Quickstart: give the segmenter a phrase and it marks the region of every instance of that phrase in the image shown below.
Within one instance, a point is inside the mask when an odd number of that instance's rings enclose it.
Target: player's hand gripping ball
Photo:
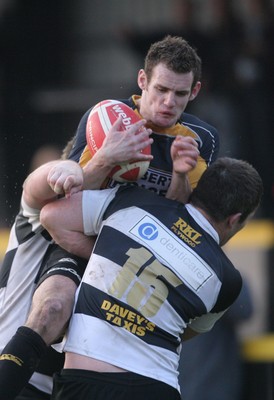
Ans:
[[[121,114],[124,132],[133,124],[140,120],[140,117],[128,106],[124,103],[117,100],[104,100],[95,105],[91,111],[88,118],[86,128],[86,138],[89,149],[92,155],[94,155],[102,145],[105,138],[114,123]],[[135,181],[144,176],[149,166],[149,161],[133,161],[128,163],[122,163],[114,167],[109,176],[113,179],[119,182],[128,182]],[[148,146],[142,150],[142,153],[151,155],[151,146]]]

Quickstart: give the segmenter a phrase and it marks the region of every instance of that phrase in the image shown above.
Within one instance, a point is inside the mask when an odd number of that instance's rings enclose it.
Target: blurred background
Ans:
[[[76,0],[0,0],[0,230],[0,249],[4,252],[8,230],[18,210],[23,180],[32,169],[49,158],[57,158],[66,143],[74,134],[81,116],[92,105],[105,98],[124,98],[139,92],[136,81],[138,69],[142,68],[144,57],[151,43],[162,38],[167,34],[182,35],[196,48],[203,61],[202,89],[197,99],[190,103],[186,111],[193,113],[219,129],[221,144],[220,154],[246,159],[255,166],[263,178],[265,190],[263,202],[247,235],[237,236],[226,250],[247,279],[251,287],[254,305],[253,317],[241,330],[240,337],[244,339],[274,331],[274,301],[271,289],[274,282],[273,266],[274,168],[274,0]]]
[[[74,133],[81,116],[91,105],[100,100],[113,97],[120,98],[139,92],[136,84],[137,72],[143,65],[143,58],[151,42],[160,39],[167,33],[182,35],[196,48],[203,61],[203,87],[198,97],[187,109],[219,128],[221,140],[221,154],[244,158],[253,163],[262,175],[265,183],[265,193],[261,214],[265,218],[273,218],[274,135],[273,131],[274,105],[274,21],[273,0],[137,0],[76,0],[0,0],[0,132],[1,136],[0,159],[1,166],[0,191],[0,225],[9,226],[18,208],[22,182],[29,170],[33,154],[43,145],[52,145],[61,148]]]

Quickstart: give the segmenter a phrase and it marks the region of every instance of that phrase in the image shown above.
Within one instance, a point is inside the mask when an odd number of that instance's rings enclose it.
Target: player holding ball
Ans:
[[[146,56],[144,68],[138,72],[137,81],[142,95],[135,95],[120,101],[132,109],[137,116],[146,121],[145,127],[151,130],[151,153],[153,157],[145,174],[136,181],[138,185],[154,191],[160,195],[186,201],[190,192],[190,188],[194,188],[203,172],[217,157],[219,149],[219,138],[216,129],[198,118],[185,112],[188,103],[196,98],[201,88],[201,61],[195,50],[183,39],[179,37],[168,36],[161,41],[152,44]],[[137,155],[139,160],[147,161],[145,154],[140,152],[150,143],[144,141],[144,137],[140,135],[129,135],[130,139],[124,140],[114,131],[112,135],[107,136],[96,156],[94,163],[86,165],[92,156],[92,152],[86,144],[86,134],[89,127],[89,119],[93,111],[91,107],[85,114],[79,124],[72,152],[70,158],[80,161],[80,165],[91,172],[90,177],[96,165],[96,173],[103,170],[101,184],[104,180],[104,187],[113,187],[118,183],[110,177],[106,182],[105,177],[109,175],[115,165],[135,160]],[[187,175],[176,173],[173,168],[175,159],[179,154],[181,159],[191,163],[192,170]],[[193,164],[191,160],[198,148],[199,153],[196,153],[197,163]],[[119,141],[119,146],[114,145]]]
[[[101,146],[93,155],[86,141],[87,123],[91,109],[86,112],[80,122],[69,158],[80,163],[84,173],[84,189],[95,189],[115,186],[118,182],[112,173],[114,167],[132,162],[144,162],[149,165],[143,176],[139,176],[135,184],[155,192],[159,195],[185,202],[188,198],[191,188],[195,187],[201,175],[217,157],[219,142],[217,131],[213,127],[193,116],[184,112],[188,102],[194,100],[200,91],[201,61],[194,49],[182,38],[168,36],[161,41],[152,44],[146,57],[144,68],[139,71],[137,80],[142,95],[135,95],[122,102],[131,108],[139,119],[124,132],[123,115],[119,116],[103,141]],[[46,277],[35,291],[35,299],[32,303],[30,316],[24,325],[29,333],[27,337],[22,337],[17,331],[2,353],[12,355],[14,360],[18,359],[22,360],[20,366],[3,356],[0,360],[0,393],[7,393],[6,399],[12,400],[26,384],[39,363],[40,357],[52,343],[54,339],[59,337],[62,333],[59,329],[60,325],[66,326],[72,311],[64,312],[68,308],[62,299],[74,298],[76,286],[69,284],[70,278],[57,273],[56,276]],[[58,309],[47,310],[45,304],[45,285],[52,302],[59,304]],[[37,354],[36,359],[29,360],[29,354]],[[7,364],[12,367],[8,373],[6,368]],[[40,322],[41,314],[47,317]],[[62,284],[56,285],[56,277]],[[23,354],[16,354],[18,348]],[[43,392],[44,398],[51,398]],[[58,327],[53,323],[58,320]],[[146,150],[150,145],[150,153]],[[38,391],[34,389],[34,397]]]

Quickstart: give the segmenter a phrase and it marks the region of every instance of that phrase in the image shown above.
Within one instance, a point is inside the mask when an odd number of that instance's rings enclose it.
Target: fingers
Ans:
[[[127,131],[127,135],[131,135],[131,140],[134,151],[134,155],[133,156],[135,160],[147,160],[149,161],[153,159],[153,156],[150,154],[144,154],[142,151],[152,144],[153,140],[150,136],[153,130],[145,128],[146,120],[141,120],[131,126]]]
[[[171,154],[173,161],[176,157],[180,157],[187,156],[197,158],[200,153],[198,147],[198,143],[191,137],[189,137],[177,136],[173,142],[171,148]]]
[[[82,187],[82,180],[80,180],[74,176],[73,175],[65,176],[62,175],[57,178],[56,174],[48,180],[49,185],[54,192],[59,195],[61,195],[65,194],[67,197],[74,193],[78,192]]]
[[[152,133],[151,129],[145,128],[146,120],[141,120],[131,125],[125,129],[121,118],[118,118],[117,120],[110,130],[104,141],[102,146],[98,151],[104,163],[108,165],[116,165],[122,163],[138,160],[148,161],[152,160],[153,156],[144,150],[153,143],[153,139],[149,137]]]
[[[127,129],[128,133],[133,134],[137,134],[142,132],[144,133],[151,134],[151,129],[146,129],[145,124],[146,124],[146,120],[143,119],[131,125],[129,129]]]
[[[195,149],[199,152],[198,148],[198,144],[196,140],[193,138],[189,136],[182,136],[178,135],[173,142],[173,146],[178,148]]]
[[[125,128],[125,125],[123,124],[123,120],[121,116],[119,116],[112,126],[109,132],[109,133],[118,131],[121,132],[127,132],[128,135],[134,135],[141,131],[146,132],[149,134],[151,133],[151,130],[145,128],[146,120],[142,119],[131,125]]]
[[[50,171],[48,175],[48,179],[47,180],[49,185],[54,192],[59,195],[64,193],[63,186],[63,177],[60,177],[60,172],[56,171]]]
[[[187,137],[179,136],[175,138],[171,147],[171,155],[173,163],[173,170],[180,174],[184,174],[190,171],[196,167],[198,159],[199,154],[198,145],[196,141],[191,137]]]
[[[65,180],[63,186],[63,190],[67,198],[71,196],[71,195],[80,191],[82,186],[78,179],[74,179],[77,177],[73,176],[68,176]]]
[[[110,132],[121,131],[125,130],[124,129],[124,126],[122,122],[122,118],[120,114],[119,116],[112,126],[110,130]]]
[[[152,133],[152,130],[150,129],[145,128],[146,120],[142,119],[131,125],[125,128],[125,127],[122,121],[122,117],[120,115],[112,126],[109,132],[109,133],[117,131],[121,132],[125,132],[128,136],[138,135],[139,136],[139,140],[148,136]]]
[[[50,170],[48,174],[47,181],[52,190],[57,194],[60,195],[66,194],[67,195],[74,193],[82,189],[83,182],[83,172],[81,168],[77,163],[67,160],[66,160],[55,166]]]

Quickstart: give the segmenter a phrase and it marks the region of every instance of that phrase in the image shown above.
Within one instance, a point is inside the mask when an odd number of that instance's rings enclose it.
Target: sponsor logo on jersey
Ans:
[[[171,230],[178,236],[191,246],[194,247],[200,243],[199,239],[202,235],[191,227],[188,223],[181,218],[179,218],[177,222],[173,224]]]
[[[117,304],[112,302],[108,300],[103,300],[101,306],[101,310],[105,311],[105,319],[114,325],[121,327],[138,336],[145,336],[147,330],[151,332],[155,330],[155,324],[150,321],[141,315]]]
[[[138,229],[138,231],[141,237],[147,240],[153,240],[157,238],[158,234],[158,230],[155,224],[149,223],[145,223],[141,225],[140,225]]]
[[[154,252],[162,263],[169,266],[174,271],[196,291],[212,276],[212,271],[203,259],[191,248],[185,244],[182,237],[177,238],[173,233],[168,230],[166,226],[161,223],[150,215],[146,215],[130,229],[129,232],[144,243],[149,248]],[[179,226],[186,231],[184,234],[188,240],[194,243],[199,241],[200,234],[186,224],[183,224],[181,220]]]
[[[154,168],[149,167],[149,168],[143,177],[136,182],[131,182],[131,185],[135,185],[152,191],[156,193],[161,196],[165,196],[169,187],[171,179],[171,174],[164,171],[158,170]],[[110,178],[106,186],[110,188],[117,187],[115,186],[120,185],[120,183]]]
[[[24,365],[23,364],[23,360],[22,360],[16,356],[15,356],[11,354],[4,354],[0,355],[0,360],[6,360],[11,361],[15,363],[20,366]]]

